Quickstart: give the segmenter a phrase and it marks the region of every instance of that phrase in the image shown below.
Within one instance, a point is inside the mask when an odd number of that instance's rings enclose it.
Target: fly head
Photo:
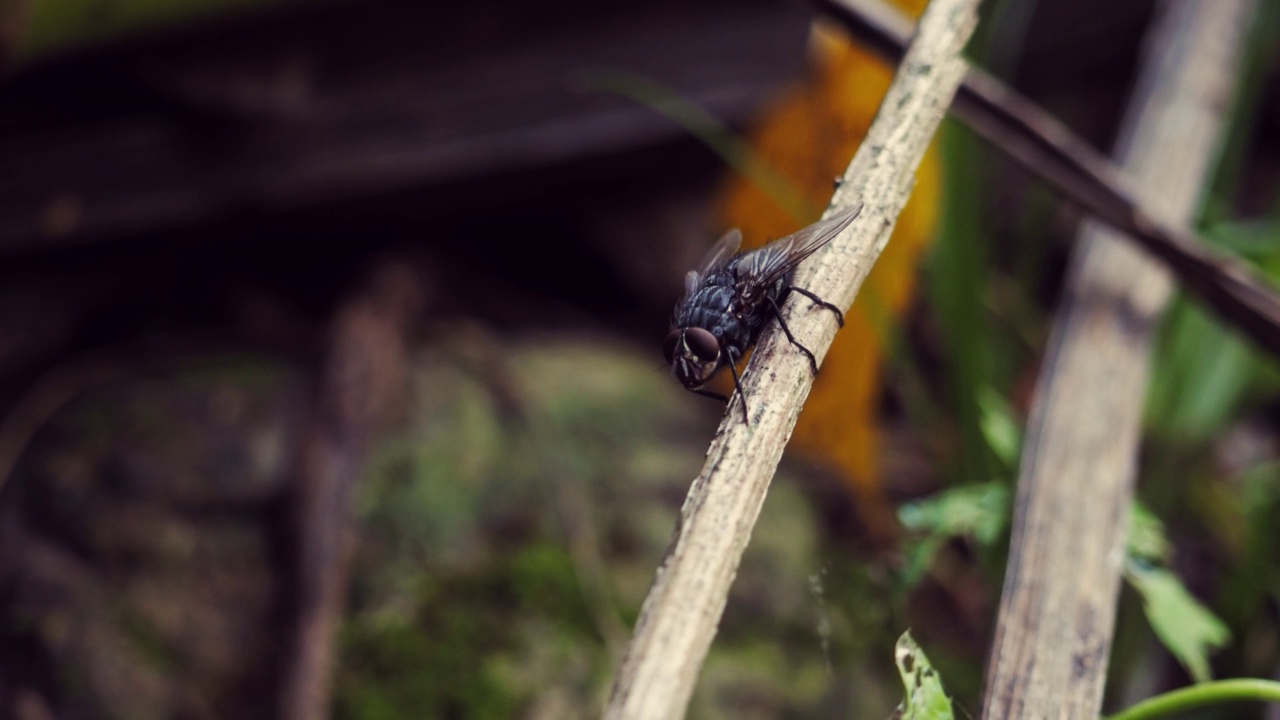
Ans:
[[[663,346],[665,358],[672,368],[672,375],[687,388],[692,389],[702,386],[720,366],[721,348],[719,340],[709,331],[698,327],[672,329],[666,338]]]

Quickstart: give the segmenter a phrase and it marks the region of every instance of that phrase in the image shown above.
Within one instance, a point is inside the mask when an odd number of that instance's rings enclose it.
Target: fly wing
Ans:
[[[697,267],[697,272],[704,277],[713,270],[722,265],[736,253],[740,247],[743,239],[740,230],[733,228],[724,234],[707,253]]]
[[[723,265],[738,251],[742,242],[742,234],[736,227],[727,232],[711,247],[698,265],[696,269],[688,272],[685,277],[685,292],[681,302],[691,296],[698,287],[701,282],[709,273]]]
[[[742,293],[748,294],[754,289],[768,287],[794,270],[800,263],[829,242],[847,227],[861,212],[863,205],[859,204],[827,219],[819,221],[803,229],[744,255],[738,265],[738,283]]]

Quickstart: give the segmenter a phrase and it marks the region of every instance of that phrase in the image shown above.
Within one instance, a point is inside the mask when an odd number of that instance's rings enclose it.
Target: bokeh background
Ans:
[[[798,5],[778,0],[616,3],[415,3],[396,0],[0,0],[0,716],[18,718],[564,718],[596,715],[722,409],[671,381],[658,351],[683,274],[722,230],[737,225],[757,245],[815,220],[872,118],[892,72]],[[1006,554],[1008,502],[1027,407],[1080,214],[949,120],[922,167],[913,200],[825,364],[752,539],[690,709],[691,718],[887,718],[900,697],[892,643],[911,628],[961,707],[975,714]],[[1231,634],[1210,657],[1215,675],[1275,677],[1280,670],[1280,464],[1280,379],[1274,364],[1187,301],[1170,310],[1155,355],[1139,490],[1169,567]],[[1109,148],[1155,3],[1090,0],[989,1],[970,55],[1102,148]],[[1280,5],[1264,1],[1230,113],[1231,127],[1198,227],[1206,237],[1280,275]],[[1189,681],[1188,671],[1151,630],[1138,592],[1124,590],[1107,700],[1112,708]],[[1262,718],[1263,708],[1243,708],[1213,717]]]

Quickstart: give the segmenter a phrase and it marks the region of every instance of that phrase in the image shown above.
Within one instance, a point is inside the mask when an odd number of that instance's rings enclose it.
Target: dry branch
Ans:
[[[1110,229],[1091,223],[1081,230],[1064,304],[1055,326],[1051,349],[1035,395],[1022,463],[1011,551],[985,693],[983,718],[1098,718],[1112,636],[1147,380],[1149,343],[1173,287],[1168,271]],[[1221,140],[1225,99],[1230,98],[1254,0],[1171,1],[1150,39],[1142,73],[1116,152],[1148,206],[1170,221],[1183,226],[1194,214]]]
[[[1142,200],[1119,168],[1037,105],[975,67],[968,72],[952,109],[971,129],[1091,213],[1121,231],[1167,265],[1183,284],[1222,318],[1274,354],[1280,355],[1280,292],[1245,263],[1200,241],[1187,227],[1187,221],[1169,222]],[[910,34],[910,18],[880,0],[806,0],[842,25],[850,34],[892,60],[900,56]]]
[[[296,516],[296,582],[292,633],[284,663],[280,693],[280,716],[294,720],[318,720],[328,717],[334,646],[346,594],[350,558],[355,548],[351,512],[352,496],[371,445],[407,383],[407,336],[425,301],[419,275],[407,264],[386,260],[377,267],[370,285],[343,304],[334,318],[328,353],[317,390],[312,416],[302,438],[293,491]]]
[[[782,453],[813,380],[807,360],[771,326],[759,342],[742,382],[750,403],[750,424],[743,424],[737,396],[730,404],[704,466],[684,503],[676,533],[642,609],[628,651],[619,670],[604,717],[616,719],[668,719],[682,716],[722,613],[728,591]],[[845,174],[827,215],[861,201],[865,205],[860,219],[798,272],[797,284],[846,309],[887,241],[913,186],[916,169],[967,68],[960,55],[976,23],[977,0],[933,0],[921,21],[918,31],[866,137]],[[789,303],[784,310],[793,333],[820,359],[825,356],[837,329],[830,313],[812,312],[808,303]]]

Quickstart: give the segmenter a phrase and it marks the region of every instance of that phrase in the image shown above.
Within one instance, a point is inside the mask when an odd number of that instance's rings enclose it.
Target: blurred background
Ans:
[[[445,4],[379,0],[0,0],[0,716],[18,718],[567,718],[596,714],[723,408],[679,388],[662,365],[660,343],[685,272],[730,225],[757,245],[815,220],[871,120],[892,73],[799,5],[779,0]],[[892,643],[911,628],[961,707],[975,715],[1005,560],[1009,501],[1025,416],[1080,214],[949,120],[921,168],[914,197],[826,362],[753,536],[689,712],[692,718],[887,718],[900,697]],[[1215,631],[1199,650],[1217,676],[1277,677],[1280,662],[1280,534],[1280,379],[1274,363],[1181,299],[1169,312],[1156,353],[1139,484],[1148,556],[1172,568]],[[1098,147],[1109,148],[1156,3],[1090,0],[988,1],[970,57],[1036,100]],[[1263,2],[1199,230],[1272,275],[1280,271],[1280,5]],[[1111,709],[1189,681],[1199,666],[1144,617],[1151,588],[1124,591],[1107,698]],[[1262,718],[1262,708],[1242,708],[1213,717]],[[897,0],[915,14],[924,0]]]

